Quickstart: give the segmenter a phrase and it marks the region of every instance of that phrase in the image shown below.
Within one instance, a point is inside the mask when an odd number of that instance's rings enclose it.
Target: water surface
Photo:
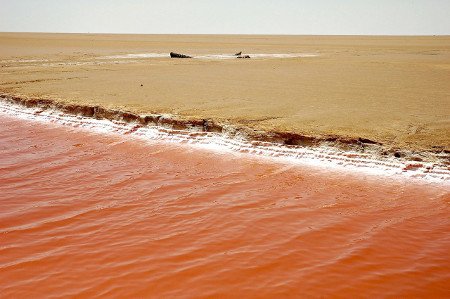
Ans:
[[[450,281],[450,223],[449,214],[450,194],[447,186],[398,180],[388,177],[372,177],[270,162],[237,154],[204,151],[188,146],[143,141],[124,136],[88,133],[80,129],[22,120],[1,115],[0,128],[0,293],[2,297],[190,297],[376,297],[448,297]]]

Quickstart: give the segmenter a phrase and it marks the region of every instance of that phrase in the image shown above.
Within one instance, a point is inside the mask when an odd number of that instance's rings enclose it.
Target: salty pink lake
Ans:
[[[6,298],[67,297],[247,297],[411,297],[442,298],[450,296],[450,193],[448,185],[421,183],[384,176],[372,176],[282,164],[246,156],[197,149],[189,146],[143,141],[119,135],[91,133],[81,129],[42,123],[1,115],[0,130],[0,295]]]

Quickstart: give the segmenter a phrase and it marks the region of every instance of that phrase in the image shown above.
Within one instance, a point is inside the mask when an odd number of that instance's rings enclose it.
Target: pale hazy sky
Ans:
[[[411,35],[450,35],[450,0],[296,0],[280,0],[276,1],[260,0],[168,0],[155,1],[133,0],[0,0],[0,31],[7,32],[19,31],[34,32],[145,33],[260,34],[368,34]]]

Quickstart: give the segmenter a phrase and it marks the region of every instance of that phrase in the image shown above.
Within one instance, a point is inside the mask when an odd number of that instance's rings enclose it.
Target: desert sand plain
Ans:
[[[450,151],[450,36],[409,37],[323,36],[139,35],[0,33],[0,93],[24,97],[44,98],[67,103],[98,105],[108,108],[124,110],[139,114],[166,113],[189,119],[206,119],[249,127],[256,130],[290,132],[311,136],[338,136],[370,139],[388,147],[424,151]],[[299,57],[283,58],[221,59],[170,59],[168,53],[172,51],[196,56],[210,54],[231,54],[241,51],[245,54],[303,54]],[[167,53],[167,57],[127,56],[127,54]]]

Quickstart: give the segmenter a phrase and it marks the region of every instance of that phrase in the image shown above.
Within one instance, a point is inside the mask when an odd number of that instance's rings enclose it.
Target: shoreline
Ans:
[[[157,114],[141,115],[126,111],[97,106],[77,104],[71,104],[49,99],[34,98],[14,96],[2,93],[0,97],[0,103],[2,102],[38,110],[33,112],[35,116],[47,111],[49,116],[54,112],[67,116],[76,116],[92,120],[102,120],[111,122],[111,125],[127,125],[122,134],[132,134],[140,130],[155,129],[163,134],[154,139],[178,138],[181,142],[206,144],[212,142],[210,137],[221,138],[220,144],[226,148],[236,151],[254,153],[258,155],[299,159],[314,160],[308,162],[317,165],[326,162],[325,167],[332,166],[354,167],[377,172],[385,170],[394,173],[404,173],[408,176],[422,178],[430,178],[439,182],[450,182],[450,154],[447,150],[437,151],[417,151],[388,147],[377,141],[361,138],[351,138],[339,136],[311,136],[303,135],[293,132],[267,131],[257,131],[245,126],[222,122],[211,119],[190,119],[168,114]]]

